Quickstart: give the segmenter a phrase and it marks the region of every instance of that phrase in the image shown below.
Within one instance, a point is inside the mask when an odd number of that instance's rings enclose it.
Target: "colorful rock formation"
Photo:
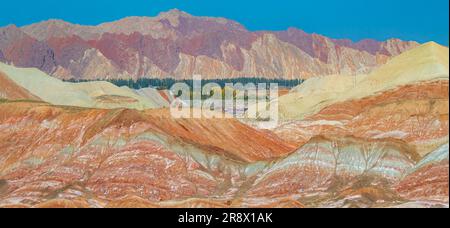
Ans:
[[[141,112],[130,110],[102,110],[68,107],[54,107],[44,103],[4,102],[0,104],[0,169],[2,184],[2,192],[0,202],[4,204],[24,204],[33,205],[52,199],[72,199],[91,194],[103,200],[113,200],[132,195],[156,202],[202,196],[234,194],[234,187],[240,183],[245,175],[244,164],[248,162],[263,161],[288,154],[296,148],[279,139],[271,133],[255,130],[235,120],[180,120],[172,119],[166,110],[158,110]]]
[[[449,121],[449,49],[432,42],[412,49],[417,43],[392,40],[381,42],[366,40],[356,43],[345,40],[335,40],[293,29],[283,32],[250,32],[237,23],[225,19],[196,17],[175,10],[162,14],[155,18],[133,17],[97,26],[74,25],[61,21],[49,21],[20,28],[13,26],[0,28],[0,59],[8,64],[0,63],[0,207],[81,207],[296,207],[448,207],[449,167],[448,143]],[[147,75],[184,78],[196,73],[211,77],[221,76],[232,77],[257,75],[266,77],[305,78],[320,75],[329,76],[311,78],[279,98],[280,124],[269,131],[255,128],[255,120],[219,119],[178,119],[171,116],[167,107],[175,97],[171,92],[147,88],[135,90],[102,82],[69,83],[50,76],[65,78],[135,78]],[[261,107],[249,107],[262,112]]]
[[[117,21],[96,26],[81,26],[58,20],[50,20],[18,28],[14,26],[0,28],[0,53],[3,53],[4,61],[19,67],[35,67],[53,76],[60,78],[95,79],[115,78],[166,77],[185,78],[189,79],[197,73],[205,78],[261,77],[290,79],[314,77],[320,75],[366,73],[384,63],[390,58],[417,46],[417,42],[409,42],[393,39],[383,42],[367,40],[356,43],[346,40],[337,40],[314,34],[308,34],[293,28],[283,32],[251,32],[236,22],[222,18],[195,17],[179,10],[171,10],[153,18],[147,17],[130,17]]]
[[[448,203],[449,199],[449,145],[447,144],[428,155],[419,163],[416,166],[397,186],[396,189],[402,196],[408,199],[427,201],[439,201]]]

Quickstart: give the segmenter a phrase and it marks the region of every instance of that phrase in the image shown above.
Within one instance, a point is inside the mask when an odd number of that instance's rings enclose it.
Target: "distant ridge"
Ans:
[[[262,31],[252,32],[237,22],[223,18],[197,17],[176,9],[164,12],[155,17],[129,17],[95,26],[85,26],[73,24],[60,20],[50,20],[22,27],[11,26],[0,28],[0,61],[10,63],[20,67],[36,67],[52,76],[63,79],[109,79],[113,78],[134,79],[145,77],[188,79],[197,74],[207,78],[261,77],[287,79],[304,79],[322,75],[367,73],[386,62],[390,58],[419,45],[415,42],[392,39],[382,42],[371,40],[364,40],[356,43],[349,40],[338,40],[315,34],[308,34],[301,30],[294,28],[279,32]]]

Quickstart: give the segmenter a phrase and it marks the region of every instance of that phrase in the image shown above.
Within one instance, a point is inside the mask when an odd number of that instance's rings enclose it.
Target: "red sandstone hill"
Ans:
[[[292,152],[295,148],[270,133],[253,129],[235,120],[176,120],[171,118],[167,110],[154,110],[142,112],[131,110],[107,110],[49,106],[45,103],[9,102],[0,103],[0,201],[2,205],[19,203],[33,205],[44,202],[48,199],[71,199],[92,194],[101,201],[115,200],[128,195],[140,197],[153,201],[162,201],[191,198],[197,196],[206,197],[214,195],[234,195],[234,189],[242,182],[245,171],[245,165],[249,162],[274,159]]]
[[[249,162],[272,159],[288,154],[296,148],[284,142],[272,133],[254,129],[234,119],[171,119],[170,111],[165,109],[141,111],[124,109],[106,110],[87,109],[72,107],[54,107],[40,103],[10,103],[6,102],[1,105],[0,121],[26,122],[30,119],[40,122],[47,122],[51,128],[40,125],[33,129],[34,133],[40,129],[47,133],[46,141],[56,140],[60,143],[66,142],[77,148],[84,147],[94,142],[99,135],[114,133],[110,130],[117,131],[114,137],[121,138],[126,141],[136,137],[152,137],[143,135],[153,135],[156,141],[162,140],[166,143],[181,143],[221,155],[240,162]],[[30,132],[25,128],[19,130],[25,139]],[[8,147],[12,140],[5,140],[5,147],[1,147],[3,151]],[[26,124],[33,125],[33,121]],[[127,132],[121,132],[127,128]],[[55,136],[55,132],[61,132]]]

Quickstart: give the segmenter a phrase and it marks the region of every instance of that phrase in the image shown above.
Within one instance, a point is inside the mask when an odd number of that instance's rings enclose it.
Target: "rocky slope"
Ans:
[[[396,186],[396,190],[404,197],[410,199],[426,201],[439,201],[448,203],[449,199],[449,145],[446,144],[428,155],[409,172],[411,173]]]
[[[411,149],[400,142],[385,140],[374,140],[370,141],[352,138],[334,138],[316,137],[303,146],[296,152],[276,163],[269,169],[259,176],[249,194],[255,196],[277,196],[281,194],[291,195],[299,193],[311,192],[329,188],[339,184],[351,182],[352,179],[365,178],[376,178],[380,177],[385,180],[394,182],[400,180],[414,165],[420,157]]]
[[[369,75],[364,75],[356,79],[348,76],[332,76],[307,80],[303,85],[292,90],[290,94],[280,98],[280,112],[285,121],[274,131],[281,137],[295,143],[299,146],[307,142],[316,135],[349,135],[360,138],[377,139],[387,139],[392,138],[402,140],[412,145],[422,157],[448,141],[448,92],[448,48],[430,43],[399,55]]]
[[[18,85],[7,76],[7,75],[0,71],[0,99],[17,100],[40,100],[39,98],[35,96],[25,89]]]
[[[449,80],[449,48],[430,42],[413,49],[393,58],[386,64],[380,67],[369,74],[356,76],[338,75],[315,78],[308,80],[298,87],[293,89],[291,93],[279,99],[280,117],[285,120],[296,120],[301,119],[308,115],[312,115],[318,112],[324,108],[335,103],[361,99],[394,89],[401,86],[437,80]]]
[[[68,107],[58,107],[36,102],[14,102],[2,101],[0,107],[0,207],[243,207],[385,207],[416,204],[426,200],[428,206],[446,206],[444,187],[449,183],[445,179],[445,160],[448,168],[448,146],[438,150],[422,160],[413,147],[402,141],[390,139],[360,139],[352,137],[315,137],[298,149],[269,132],[256,130],[234,120],[171,119],[165,110],[136,111],[132,110],[109,110]],[[433,197],[424,197],[431,191],[435,192]],[[423,173],[431,177],[423,180]],[[436,174],[442,179],[430,178]],[[430,164],[433,170],[428,174]]]
[[[254,77],[281,78],[307,78],[320,75],[365,73],[384,63],[390,58],[419,45],[414,42],[408,42],[394,39],[383,42],[365,40],[355,43],[348,40],[337,40],[314,34],[309,34],[297,29],[280,32],[251,32],[236,22],[221,18],[196,17],[177,10],[162,13],[156,17],[130,17],[117,21],[96,26],[80,26],[57,20],[46,21],[19,28],[12,26],[0,28],[0,57],[6,63],[21,67],[35,67],[53,76],[60,78],[81,78],[85,79],[104,78],[172,77],[179,78],[191,78],[195,73],[207,78]]]

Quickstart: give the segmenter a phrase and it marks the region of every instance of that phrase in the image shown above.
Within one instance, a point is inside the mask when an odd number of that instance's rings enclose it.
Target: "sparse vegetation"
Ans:
[[[129,79],[117,79],[93,80],[94,81],[107,81],[119,87],[124,86],[134,89],[138,89],[150,87],[153,87],[161,90],[166,89],[170,89],[174,84],[179,83],[183,83],[187,84],[192,87],[194,81],[190,80],[178,80],[170,78],[163,79],[147,78],[141,78],[137,80]],[[271,83],[277,83],[280,88],[292,88],[299,85],[305,81],[302,79],[295,79],[291,80],[279,79],[255,78],[236,78],[234,79],[206,79],[202,80],[202,84],[204,85],[208,83],[216,83],[224,88],[227,83],[234,83],[232,84],[240,83],[244,84],[251,83],[257,84],[258,83],[265,83],[269,85]],[[93,81],[92,80],[74,79],[64,80],[70,82],[76,83]]]

